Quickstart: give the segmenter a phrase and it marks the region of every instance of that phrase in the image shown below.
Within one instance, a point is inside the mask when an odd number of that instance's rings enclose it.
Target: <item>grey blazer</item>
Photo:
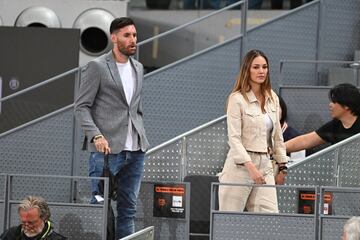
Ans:
[[[130,118],[139,136],[139,145],[144,152],[148,149],[149,145],[145,132],[143,121],[143,115],[141,97],[141,91],[143,79],[143,67],[141,63],[129,57],[130,62],[136,73],[136,84],[133,96],[130,105],[127,103],[122,83],[112,51],[103,55],[96,59],[91,61],[81,69],[81,80],[80,87],[75,102],[75,115],[81,126],[87,139],[87,149],[92,152],[97,152],[92,140],[94,136],[101,134],[108,140],[111,152],[115,154],[123,151],[127,135],[129,118]]]

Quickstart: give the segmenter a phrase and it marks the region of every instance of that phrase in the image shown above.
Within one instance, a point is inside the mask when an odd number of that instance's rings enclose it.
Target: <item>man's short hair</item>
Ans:
[[[344,233],[346,233],[346,240],[359,240],[360,238],[360,217],[352,217],[345,223],[344,228]]]
[[[131,25],[135,25],[132,19],[127,17],[123,17],[119,18],[115,18],[111,23],[110,28],[110,34],[111,34],[116,31],[126,26]]]
[[[359,116],[360,114],[360,93],[358,89],[354,85],[346,83],[345,83],[334,86],[331,90],[330,89],[329,96],[330,100],[334,103],[337,103],[343,106],[345,106],[349,108],[354,115]]]
[[[31,209],[35,208],[39,209],[40,218],[44,221],[48,221],[50,218],[50,211],[48,205],[43,198],[35,196],[28,196],[23,200],[21,201],[18,207],[18,212],[20,212],[20,210],[27,211]]]

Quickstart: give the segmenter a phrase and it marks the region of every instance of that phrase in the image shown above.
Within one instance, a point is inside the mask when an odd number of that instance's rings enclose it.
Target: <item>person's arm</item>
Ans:
[[[325,141],[314,131],[307,134],[301,135],[286,142],[285,141],[286,151],[289,153],[298,151],[311,148],[325,143]]]
[[[234,164],[239,166],[244,165],[248,171],[250,176],[256,184],[264,184],[265,180],[263,175],[256,167],[252,162],[250,157],[243,145],[241,135],[242,137],[242,120],[243,122],[241,111],[242,113],[242,106],[240,96],[235,94],[231,94],[229,98],[227,110],[227,121],[228,135],[230,150],[234,159]]]
[[[95,61],[90,61],[81,71],[81,80],[79,89],[78,94],[75,101],[75,108],[74,110],[75,116],[79,123],[89,140],[94,142],[97,151],[101,152],[110,153],[110,149],[107,141],[98,128],[94,122],[91,112],[91,109],[95,101],[96,96],[100,86],[100,71]]]

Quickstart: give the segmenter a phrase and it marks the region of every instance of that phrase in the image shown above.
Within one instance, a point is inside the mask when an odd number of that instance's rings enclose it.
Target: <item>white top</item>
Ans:
[[[135,73],[133,69],[129,60],[125,63],[116,63],[120,76],[125,94],[128,105],[130,105],[132,97],[133,96],[136,84]],[[136,131],[135,131],[132,123],[131,118],[129,118],[128,127],[128,131],[126,140],[124,150],[132,151],[141,149],[138,143],[138,135]]]

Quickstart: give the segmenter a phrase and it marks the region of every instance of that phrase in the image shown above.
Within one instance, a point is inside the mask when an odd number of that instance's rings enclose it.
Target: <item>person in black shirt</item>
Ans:
[[[318,146],[327,142],[334,144],[354,135],[360,132],[360,121],[358,117],[360,114],[360,91],[354,86],[347,83],[343,83],[332,88],[329,93],[330,102],[329,106],[331,115],[333,119],[315,131],[297,137],[285,142],[287,152],[293,152]]]

